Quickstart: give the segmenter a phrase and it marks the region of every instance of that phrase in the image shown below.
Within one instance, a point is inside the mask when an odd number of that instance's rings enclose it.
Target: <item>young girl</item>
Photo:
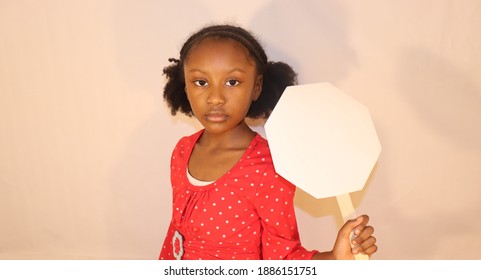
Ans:
[[[256,118],[267,118],[286,86],[296,84],[296,74],[289,65],[281,62],[270,62],[258,41],[247,31],[239,27],[228,25],[214,25],[202,29],[190,37],[182,47],[179,59],[170,59],[171,65],[163,69],[168,80],[163,93],[173,115],[180,111],[199,120],[204,129],[179,141],[173,152],[171,160],[171,180],[173,191],[173,208],[172,218],[159,259],[352,259],[355,253],[374,254],[377,250],[372,226],[367,226],[368,217],[364,215],[349,221],[340,229],[332,251],[324,252],[306,250],[300,243],[293,203],[295,186],[275,172],[267,141],[249,128],[245,121],[245,117]],[[350,234],[353,230],[355,237],[351,242]]]

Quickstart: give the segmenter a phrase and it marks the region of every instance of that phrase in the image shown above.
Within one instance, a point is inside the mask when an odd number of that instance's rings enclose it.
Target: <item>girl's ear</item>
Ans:
[[[259,98],[262,91],[263,79],[263,75],[258,75],[255,82],[254,88],[253,101],[255,101]]]

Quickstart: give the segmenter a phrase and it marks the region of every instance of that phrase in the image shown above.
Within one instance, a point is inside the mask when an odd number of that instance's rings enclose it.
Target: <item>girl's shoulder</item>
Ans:
[[[185,136],[182,137],[177,143],[175,147],[175,150],[179,148],[188,149],[191,147],[193,147],[199,138],[202,134],[204,130],[202,130],[204,129],[200,130],[191,135]]]
[[[270,159],[271,158],[270,149],[268,143],[269,142],[258,133],[256,133],[256,135],[253,140],[252,139],[251,145],[254,145],[254,150],[258,155],[262,155],[266,156]]]

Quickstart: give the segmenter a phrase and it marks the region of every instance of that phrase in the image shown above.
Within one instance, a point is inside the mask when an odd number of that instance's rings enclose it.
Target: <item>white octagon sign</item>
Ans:
[[[278,173],[297,186],[316,198],[322,198],[342,195],[361,190],[364,186],[377,160],[381,150],[381,146],[367,108],[340,90],[328,83],[318,83],[287,87],[265,125],[266,136],[270,147],[275,168]]]

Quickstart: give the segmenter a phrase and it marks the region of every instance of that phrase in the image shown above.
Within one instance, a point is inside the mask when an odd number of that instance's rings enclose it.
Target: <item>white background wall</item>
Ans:
[[[374,259],[481,259],[481,51],[481,2],[476,0],[453,1],[445,0],[405,1],[355,0],[251,1],[146,1],[106,0],[98,1],[0,0],[0,259],[156,259],[170,218],[169,162],[171,149],[181,136],[192,133],[200,127],[194,121],[183,117],[171,117],[162,99],[162,70],[169,57],[177,57],[180,46],[189,34],[208,23],[236,22],[258,34],[272,60],[283,60],[294,66],[299,73],[301,83],[329,81],[370,108],[383,148],[381,157],[365,189],[352,195],[359,213],[368,213],[375,228],[380,248]],[[334,198],[314,200],[300,190],[296,195],[297,214],[302,239],[306,247],[324,250],[332,246],[340,219]]]

